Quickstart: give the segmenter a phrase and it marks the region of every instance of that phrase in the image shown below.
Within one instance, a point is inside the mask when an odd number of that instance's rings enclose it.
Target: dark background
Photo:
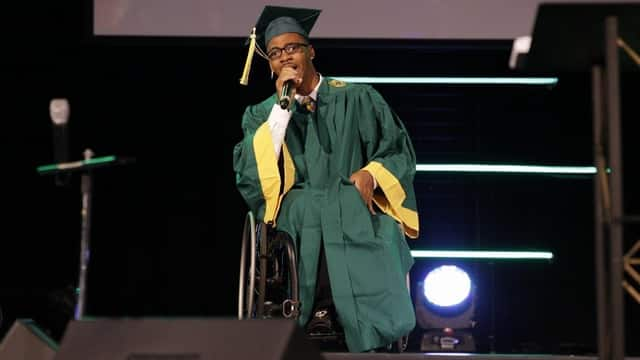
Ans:
[[[76,176],[68,187],[56,187],[51,177],[38,176],[36,166],[53,162],[49,101],[54,97],[68,97],[71,107],[70,125],[72,158],[79,160],[85,147],[99,155],[135,156],[136,164],[95,171],[91,262],[87,313],[91,316],[127,317],[154,316],[234,317],[236,306],[240,232],[246,208],[235,188],[232,167],[232,147],[241,139],[240,118],[246,105],[260,101],[273,91],[267,65],[255,58],[249,87],[238,85],[246,53],[243,39],[123,37],[92,37],[90,2],[77,0],[57,3],[11,5],[4,15],[3,27],[1,156],[3,165],[0,202],[3,213],[0,229],[0,306],[4,314],[0,336],[6,332],[16,318],[33,318],[55,339],[59,339],[73,307],[71,294],[76,284],[80,235],[80,186]],[[475,278],[478,294],[476,337],[481,351],[516,352],[595,353],[596,321],[593,261],[593,183],[589,177],[555,177],[536,175],[454,175],[419,173],[415,182],[421,221],[421,238],[409,244],[414,249],[542,250],[554,252],[554,261],[463,262]],[[558,86],[375,85],[405,122],[414,143],[419,163],[496,163],[588,166],[592,163],[590,82],[587,74],[561,73]],[[396,41],[316,39],[316,66],[325,76],[502,76],[525,75],[507,70],[510,41]],[[633,101],[640,79],[636,72],[622,77],[626,209],[637,214],[635,150],[638,110]],[[640,307],[626,295],[627,353],[639,355]],[[418,259],[411,276],[417,280],[433,262]],[[637,239],[637,229],[629,227],[625,250]]]

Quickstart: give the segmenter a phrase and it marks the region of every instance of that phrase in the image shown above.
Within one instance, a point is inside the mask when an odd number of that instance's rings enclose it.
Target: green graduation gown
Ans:
[[[298,246],[301,308],[300,325],[306,324],[311,314],[316,280],[320,246],[324,246],[333,298],[340,322],[344,328],[347,345],[350,351],[359,352],[386,345],[409,333],[415,327],[415,316],[406,281],[406,275],[413,263],[403,232],[412,239],[418,236],[418,217],[413,186],[415,171],[415,153],[405,127],[378,92],[369,85],[355,84],[324,78],[319,88],[316,112],[310,113],[295,104],[287,129],[282,151],[282,170],[278,167],[267,119],[277,99],[276,94],[259,104],[247,107],[242,120],[243,140],[234,147],[234,165],[237,187],[250,208],[258,218],[289,234]],[[371,215],[356,188],[349,180],[350,175],[363,167],[373,175],[378,185],[373,198],[380,211]]]

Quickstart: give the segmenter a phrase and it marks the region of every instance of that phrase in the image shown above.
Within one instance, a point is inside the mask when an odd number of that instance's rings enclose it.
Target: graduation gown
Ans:
[[[299,272],[301,307],[300,325],[305,324],[310,317],[314,298],[320,246],[324,246],[333,299],[349,351],[358,352],[386,345],[409,333],[415,327],[415,314],[406,283],[406,275],[414,262],[403,234],[415,239],[418,235],[418,217],[413,186],[415,171],[415,154],[405,127],[378,92],[369,85],[347,83],[325,77],[319,87],[316,110],[311,114],[295,103],[282,149],[280,169],[275,154],[271,134],[266,121],[277,98],[276,94],[259,104],[247,107],[242,119],[243,139],[234,149],[234,166],[237,188],[257,218],[287,233],[295,240],[299,257]],[[378,186],[374,193],[377,215],[372,215],[349,177],[358,170],[365,168],[376,178]]]

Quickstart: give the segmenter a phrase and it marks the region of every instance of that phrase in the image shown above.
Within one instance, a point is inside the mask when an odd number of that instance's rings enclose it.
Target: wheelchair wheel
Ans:
[[[263,223],[257,224],[253,215],[250,211],[246,217],[242,236],[238,300],[238,319],[261,319],[282,317],[296,320],[299,315],[299,295],[295,246],[294,242],[285,234],[273,230]]]
[[[249,212],[246,217],[242,236],[241,249],[239,282],[238,299],[238,319],[243,319],[260,318],[264,310],[264,301],[266,282],[266,277],[261,275],[266,273],[266,225],[262,224],[256,225],[253,213]],[[256,288],[256,279],[258,283]],[[259,262],[255,261],[259,258]]]
[[[242,235],[241,248],[239,282],[238,299],[238,319],[243,319],[250,318],[253,312],[255,280],[255,248],[256,246],[254,229],[255,227],[255,219],[252,213],[250,211],[246,216]]]

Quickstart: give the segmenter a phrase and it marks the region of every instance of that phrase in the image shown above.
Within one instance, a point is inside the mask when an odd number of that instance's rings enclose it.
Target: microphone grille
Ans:
[[[68,100],[64,98],[57,98],[51,100],[49,109],[50,111],[50,115],[52,122],[56,125],[64,125],[68,122],[70,110]]]

